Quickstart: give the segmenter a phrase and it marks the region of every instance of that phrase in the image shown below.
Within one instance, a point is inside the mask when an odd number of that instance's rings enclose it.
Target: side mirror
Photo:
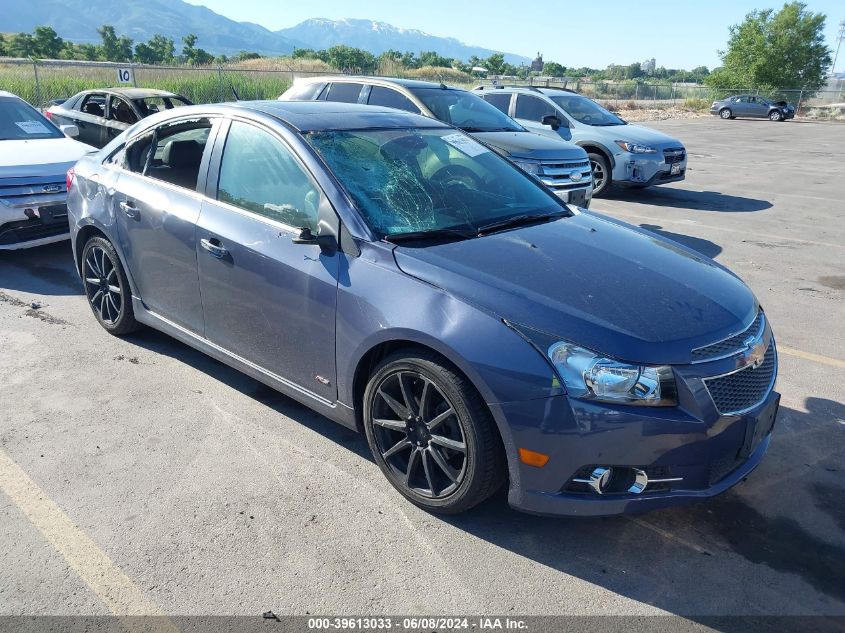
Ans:
[[[309,245],[317,245],[326,250],[337,250],[337,241],[334,235],[328,234],[314,235],[309,227],[301,227],[298,234],[291,239],[294,244]]]
[[[541,121],[542,125],[550,126],[553,130],[557,130],[561,127],[562,123],[560,118],[555,115],[544,115]]]
[[[61,125],[60,124],[59,128],[62,133],[66,136],[70,138],[74,138],[78,137],[80,133],[77,125],[71,124]]]

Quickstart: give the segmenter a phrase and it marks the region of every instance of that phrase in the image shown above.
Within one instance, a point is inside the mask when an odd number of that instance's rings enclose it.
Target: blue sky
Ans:
[[[255,22],[275,31],[312,17],[337,18],[365,18],[387,22],[399,27],[419,29],[435,35],[454,37],[468,44],[503,50],[532,57],[540,50],[547,61],[558,61],[566,66],[603,68],[611,63],[629,63],[654,57],[658,64],[670,68],[691,68],[702,64],[712,68],[719,64],[717,51],[725,46],[730,25],[740,22],[750,10],[782,6],[783,2],[752,0],[639,0],[634,2],[618,0],[563,0],[525,3],[512,0],[461,1],[457,0],[430,0],[409,2],[405,0],[322,0],[315,2],[265,0],[188,0],[193,4],[201,4],[233,20]],[[845,19],[845,2],[841,0],[806,0],[809,11],[827,13],[827,43],[834,49],[839,22]],[[843,51],[836,69],[845,67]]]

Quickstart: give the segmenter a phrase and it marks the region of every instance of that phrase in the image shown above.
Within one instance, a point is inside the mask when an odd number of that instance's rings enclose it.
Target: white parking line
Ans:
[[[61,509],[4,451],[0,449],[0,488],[65,560],[68,564],[103,602],[113,614],[120,616],[139,615],[163,616],[162,612],[130,579]],[[162,619],[155,623],[164,631],[178,632],[178,628],[168,620]]]

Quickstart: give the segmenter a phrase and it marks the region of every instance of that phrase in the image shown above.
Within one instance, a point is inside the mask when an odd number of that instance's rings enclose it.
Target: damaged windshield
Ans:
[[[567,208],[554,196],[531,178],[480,143],[453,129],[406,129],[331,131],[310,133],[308,138],[344,187],[371,228],[382,238],[401,234],[449,236],[459,238],[473,237],[489,226],[512,218],[520,219],[568,214]]]

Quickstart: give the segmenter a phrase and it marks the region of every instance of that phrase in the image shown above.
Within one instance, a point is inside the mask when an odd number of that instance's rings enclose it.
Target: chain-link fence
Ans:
[[[208,103],[236,100],[275,99],[291,85],[294,77],[326,74],[326,71],[309,70],[308,65],[270,68],[239,68],[227,65],[202,67],[143,65],[126,63],[8,59],[0,59],[0,89],[12,92],[37,107],[44,108],[51,100],[67,98],[83,90],[110,87],[117,85],[162,89],[183,95],[196,103]],[[118,74],[120,70],[129,70],[126,76],[131,80],[121,84]]]
[[[685,83],[657,84],[631,81],[621,82],[594,82],[575,79],[534,77],[526,79],[501,78],[481,80],[486,86],[494,83],[511,85],[566,88],[596,100],[613,109],[631,109],[681,107],[703,111],[708,110],[712,102],[736,95],[746,94],[763,96],[773,101],[786,101],[796,106],[799,115],[810,118],[845,120],[845,81],[834,82],[834,90],[811,91],[798,89],[781,89],[773,91],[762,91],[756,88],[720,89],[702,85]]]
[[[186,96],[195,103],[230,101],[236,99],[274,99],[287,89],[296,77],[337,73],[305,60],[289,62],[282,60],[254,60],[260,63],[247,68],[230,65],[200,67],[144,65],[124,63],[12,59],[0,58],[0,88],[18,95],[37,107],[44,108],[51,100],[66,98],[82,90],[108,87],[119,84],[118,71],[129,69],[130,85],[167,90]],[[837,82],[826,90],[812,92],[796,89],[761,92],[754,88],[726,90],[685,83],[659,84],[630,81],[618,82],[596,82],[573,79],[536,77],[520,79],[506,77],[495,80],[501,84],[568,88],[594,99],[614,109],[631,109],[681,107],[692,110],[707,111],[711,102],[736,94],[758,94],[773,100],[784,100],[796,105],[800,117],[845,120],[845,81]],[[467,75],[463,82],[456,71],[449,82],[467,87],[480,83],[490,84],[492,79],[474,80]]]

